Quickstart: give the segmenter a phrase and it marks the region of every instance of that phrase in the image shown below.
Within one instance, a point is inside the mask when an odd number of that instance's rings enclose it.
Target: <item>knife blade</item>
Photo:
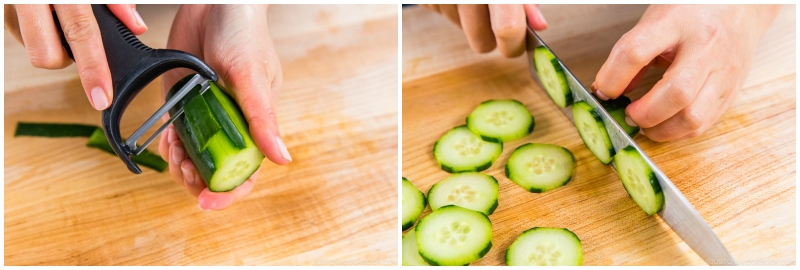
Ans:
[[[735,261],[710,227],[693,206],[671,181],[652,161],[633,140],[613,119],[609,114],[556,55],[556,60],[562,67],[572,93],[574,102],[584,101],[599,113],[605,125],[615,151],[619,151],[627,146],[632,146],[642,157],[655,174],[660,184],[664,194],[665,200],[663,208],[657,215],[689,246],[709,265],[736,265]],[[528,26],[526,38],[526,48],[530,74],[540,87],[544,90],[535,69],[533,57],[533,50],[538,47],[543,46],[550,49],[532,29]],[[561,108],[562,113],[574,124],[571,108]],[[612,160],[611,166],[616,169]]]

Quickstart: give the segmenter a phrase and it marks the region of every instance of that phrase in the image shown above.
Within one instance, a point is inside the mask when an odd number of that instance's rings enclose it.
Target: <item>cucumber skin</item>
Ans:
[[[599,100],[600,105],[605,109],[631,138],[633,138],[639,133],[640,127],[636,126],[632,126],[628,125],[625,121],[625,109],[631,102],[630,98],[623,95],[616,99],[604,101],[603,100]]]
[[[177,119],[172,123],[179,138],[183,143],[185,151],[193,163],[198,173],[212,192],[225,192],[231,190],[211,190],[210,180],[217,168],[213,158],[208,151],[199,151],[195,146],[199,145],[194,136],[191,130],[185,121],[185,114]],[[200,88],[199,84],[174,106],[169,111],[170,115],[176,113],[178,109],[183,107],[194,98],[199,96],[196,90]],[[178,81],[167,93],[167,99],[171,98],[175,91],[178,90],[196,74],[190,74]],[[217,87],[225,95],[227,95],[216,83],[208,81],[211,87]],[[240,109],[237,104],[233,103],[232,105],[242,114]],[[212,89],[208,89],[205,94],[209,94]],[[247,132],[246,126],[243,131]],[[245,178],[242,183],[247,179]]]
[[[487,169],[491,167],[496,160],[496,156],[495,159],[477,167],[473,170],[456,170],[451,167],[447,166],[443,164],[439,163],[442,170],[449,173],[472,172],[480,172]],[[437,141],[434,145],[433,152],[436,153],[436,148],[437,150],[439,142],[437,139]],[[494,142],[500,144],[501,154],[502,152],[503,146],[503,142]],[[453,129],[461,127],[466,127],[466,125],[461,125],[463,126],[456,127]],[[438,164],[438,159],[437,162]]]
[[[499,205],[499,193],[497,200],[496,198],[493,205],[488,209],[487,213],[483,213],[487,215],[487,216],[493,214],[493,213]],[[434,191],[438,184],[438,183],[432,186],[428,192],[428,197]],[[495,177],[490,175],[486,175],[489,176],[498,186],[498,194],[499,192],[499,183]],[[445,207],[444,206],[437,209],[438,210]],[[432,212],[433,211],[435,209],[431,208]]]
[[[419,215],[417,218],[410,221],[402,224],[402,231],[405,231],[412,227],[415,224],[418,219],[419,221]],[[427,208],[427,199],[424,193],[423,193],[417,189],[422,195],[421,197],[423,208],[423,212],[426,206]],[[402,180],[411,183],[404,177],[402,177]]]
[[[573,169],[570,174],[567,180],[560,185],[559,187],[563,186],[569,183],[573,177],[575,163],[574,165],[575,160],[574,156],[571,151],[567,150],[569,149],[564,148],[568,154],[569,154],[572,159],[573,165]],[[505,166],[505,173],[506,177],[510,180],[511,179],[510,174],[510,170],[508,166],[508,161]],[[535,188],[531,188],[527,190],[532,193],[541,193],[545,191],[545,190]],[[520,146],[515,149],[512,153],[518,149],[519,149],[528,145],[532,145],[534,143],[527,143],[525,144]],[[521,187],[518,183],[517,185]],[[512,182],[514,182],[513,179]]]
[[[482,139],[485,141],[493,142],[497,143],[501,143],[501,147],[503,142],[503,141],[498,138],[495,138],[482,135],[477,132],[470,129],[471,131],[477,135]],[[535,121],[534,117],[531,113],[530,115],[531,119],[531,123],[527,130],[527,134],[526,136],[533,132],[533,131],[535,127]],[[471,114],[467,116],[466,121],[467,125],[466,125],[469,129],[470,117]],[[486,103],[494,101],[495,100],[487,100],[480,103],[480,105],[482,105]],[[518,103],[524,107],[524,104],[517,100],[510,100],[517,103]]]
[[[490,250],[493,245],[493,243],[490,237],[490,240],[486,247],[478,253],[478,257],[481,258],[485,256]],[[433,266],[440,266],[443,264],[440,264],[436,261],[428,258],[422,253],[420,253],[420,256],[428,263]],[[454,207],[461,207],[453,205],[450,205],[442,207],[438,210],[443,210],[447,208]],[[488,220],[490,225],[491,225],[491,221],[488,217],[488,216],[478,211],[474,211],[475,212],[480,213]],[[474,210],[465,209],[467,208],[461,208],[469,211],[473,211]],[[421,233],[418,231],[414,231],[418,235]],[[470,264],[468,263],[463,265],[461,266],[467,266]],[[421,226],[416,226],[415,229],[416,230]]]

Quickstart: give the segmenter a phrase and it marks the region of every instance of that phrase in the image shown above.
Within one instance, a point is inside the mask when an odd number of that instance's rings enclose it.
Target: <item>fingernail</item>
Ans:
[[[147,27],[144,22],[142,18],[138,12],[135,8],[132,8],[132,11],[136,19],[137,23],[139,26],[147,28]]]
[[[183,148],[179,146],[174,146],[172,149],[172,158],[173,164],[179,165],[182,161],[184,158],[185,153]]]
[[[605,100],[609,100],[610,99],[606,96],[600,91],[596,91],[595,93],[597,97],[605,101]]]
[[[198,199],[198,206],[201,210],[205,211],[209,211],[213,210],[216,206],[216,204],[212,199],[210,203],[206,202],[209,200],[207,199]]]
[[[635,122],[634,123],[630,117],[626,115],[625,117],[625,121],[629,126],[633,126],[634,127],[638,126]]]
[[[592,93],[595,93],[597,91],[596,82],[593,82],[591,85],[590,89]]]
[[[187,188],[191,185],[193,185],[195,177],[191,171],[181,166],[181,170],[184,178],[184,182],[185,182]]]
[[[109,106],[109,102],[107,97],[106,94],[101,87],[96,87],[91,90],[91,96],[93,105],[96,110],[104,110]]]
[[[547,21],[545,20],[544,15],[543,15],[539,6],[536,7],[537,14],[543,24],[547,25]]]
[[[288,150],[280,137],[276,138],[276,139],[281,155],[285,160],[292,161],[292,159],[288,151]]]
[[[642,130],[641,128],[639,132],[643,135],[645,135],[644,129],[642,127]]]

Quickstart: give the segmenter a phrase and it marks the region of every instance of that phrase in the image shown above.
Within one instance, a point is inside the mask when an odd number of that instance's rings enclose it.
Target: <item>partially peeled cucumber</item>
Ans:
[[[212,192],[222,192],[229,191],[245,182],[259,167],[264,157],[255,144],[249,132],[248,125],[238,105],[214,82],[210,82],[210,88],[203,94],[199,96],[199,85],[194,88],[170,110],[170,115],[175,113],[182,107],[185,112],[172,123],[186,151],[204,182]],[[179,80],[167,94],[167,99],[171,98],[175,92],[185,85],[194,74]]]

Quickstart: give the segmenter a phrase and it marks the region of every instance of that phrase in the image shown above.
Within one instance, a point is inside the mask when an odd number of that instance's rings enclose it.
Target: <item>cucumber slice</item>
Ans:
[[[516,100],[489,100],[482,103],[467,117],[466,122],[469,129],[476,134],[480,135],[484,140],[495,142],[506,142],[521,138],[531,133],[534,128],[534,119],[532,115],[522,103]]]
[[[611,160],[615,153],[614,149],[604,124],[599,114],[590,106],[584,102],[577,102],[572,107],[573,117],[577,130],[588,149],[604,164],[608,164]]]
[[[625,120],[625,108],[632,102],[629,98],[625,96],[621,96],[616,99],[604,101],[600,100],[600,103],[604,108],[631,138],[635,137],[638,133],[640,129],[638,126],[629,126]]]
[[[453,205],[449,205],[441,208],[423,218],[416,227],[416,235],[419,253],[430,265],[466,265],[481,258],[492,248],[492,226],[490,220],[485,214]]]
[[[640,207],[643,211],[649,215],[653,215],[663,208],[664,200],[664,196],[660,185],[654,173],[641,156],[632,146],[627,146],[620,151],[614,158],[616,169],[624,187],[630,196]]]
[[[423,193],[418,189],[409,181],[403,177],[402,180],[402,227],[404,231],[413,226],[426,206],[426,199]]]
[[[498,205],[498,181],[492,176],[474,172],[460,173],[454,174],[445,179],[440,181],[431,187],[428,193],[428,198],[433,212],[447,205],[455,205],[472,210],[481,212],[487,215],[491,215]]]
[[[522,233],[509,247],[506,252],[506,264],[510,266],[581,266],[583,261],[581,240],[575,234],[567,229],[563,228],[534,227]]]
[[[416,234],[415,230],[411,230],[402,236],[402,266],[430,266],[421,256],[418,251],[418,248],[416,238]]]
[[[443,170],[450,173],[482,171],[490,167],[502,151],[502,143],[485,141],[477,135],[473,133],[465,126],[460,126],[450,130],[437,141],[434,146],[434,155]]]
[[[548,94],[558,107],[564,108],[571,105],[573,101],[572,93],[567,81],[565,73],[555,57],[550,50],[543,46],[541,46],[534,49],[534,66],[541,83]]]
[[[517,148],[510,156],[505,168],[506,176],[512,181],[521,187],[531,192],[538,193],[548,191],[564,185],[571,180],[574,166],[574,158],[571,152],[565,148],[557,145],[547,144],[528,143]]]
[[[184,113],[173,122],[176,131],[183,144],[186,151],[201,177],[212,192],[222,192],[229,191],[245,182],[259,167],[264,157],[255,144],[249,132],[248,126],[240,109],[226,93],[215,82],[210,82],[210,88],[202,95],[198,95],[199,86],[195,87],[187,96],[180,100],[177,105],[170,109],[170,114],[174,114],[179,108],[184,108]],[[191,78],[192,74],[177,82],[167,94],[167,100]],[[228,135],[235,132],[245,144],[237,143],[239,139],[234,136]],[[234,127],[226,126],[232,123]]]

